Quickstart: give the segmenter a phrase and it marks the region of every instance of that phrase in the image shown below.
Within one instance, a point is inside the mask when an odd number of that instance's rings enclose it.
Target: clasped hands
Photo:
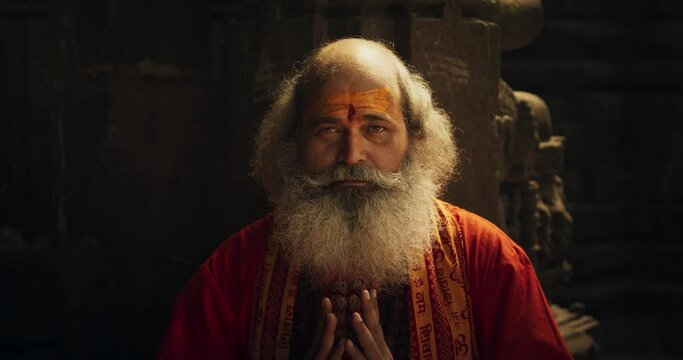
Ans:
[[[352,328],[356,332],[358,344],[349,339],[341,338],[335,342],[335,333],[337,325],[337,320],[332,310],[332,304],[329,298],[325,297],[322,301],[322,312],[309,357],[317,360],[328,359],[341,359],[344,352],[352,359],[394,359],[385,340],[380,321],[377,298],[377,290],[371,290],[363,290],[361,294],[362,314],[354,312],[350,319]]]

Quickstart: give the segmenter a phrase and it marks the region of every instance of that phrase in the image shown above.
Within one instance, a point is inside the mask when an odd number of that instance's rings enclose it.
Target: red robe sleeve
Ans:
[[[556,325],[531,262],[525,252],[501,230],[483,218],[451,205],[450,210],[454,214],[463,234],[472,308],[480,358],[485,359],[542,359],[546,360],[561,359],[572,359]]]
[[[157,359],[246,359],[251,306],[258,275],[258,270],[264,254],[266,241],[271,229],[272,216],[267,216],[225,240],[200,267],[178,296],[172,310],[166,333],[157,354]]]

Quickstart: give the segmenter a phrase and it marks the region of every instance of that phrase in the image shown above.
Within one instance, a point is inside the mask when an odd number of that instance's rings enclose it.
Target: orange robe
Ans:
[[[479,359],[571,359],[554,321],[532,266],[524,251],[496,226],[476,215],[445,203],[462,235],[467,282]],[[165,338],[158,352],[158,359],[243,359],[248,357],[251,312],[268,239],[272,231],[272,215],[268,215],[230,237],[209,257],[191,279],[176,300]]]

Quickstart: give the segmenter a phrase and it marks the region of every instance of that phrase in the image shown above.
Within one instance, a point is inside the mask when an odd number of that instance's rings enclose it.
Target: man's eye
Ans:
[[[333,127],[324,127],[326,128],[321,128],[315,131],[315,134],[318,136],[329,136],[334,134],[337,133],[337,129]]]
[[[373,133],[379,133],[384,131],[385,129],[384,127],[377,125],[373,125],[368,127],[368,132]]]

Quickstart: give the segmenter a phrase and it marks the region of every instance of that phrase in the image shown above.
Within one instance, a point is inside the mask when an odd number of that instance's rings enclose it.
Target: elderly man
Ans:
[[[383,44],[361,39],[343,39],[320,48],[305,61],[298,72],[284,82],[258,134],[253,165],[255,175],[269,192],[275,211],[227,239],[198,270],[176,301],[166,338],[159,351],[158,358],[328,358],[375,359],[401,358],[478,359],[570,359],[569,355],[551,315],[533,268],[525,253],[498,228],[478,216],[436,199],[458,162],[449,117],[434,104],[427,84]]]

